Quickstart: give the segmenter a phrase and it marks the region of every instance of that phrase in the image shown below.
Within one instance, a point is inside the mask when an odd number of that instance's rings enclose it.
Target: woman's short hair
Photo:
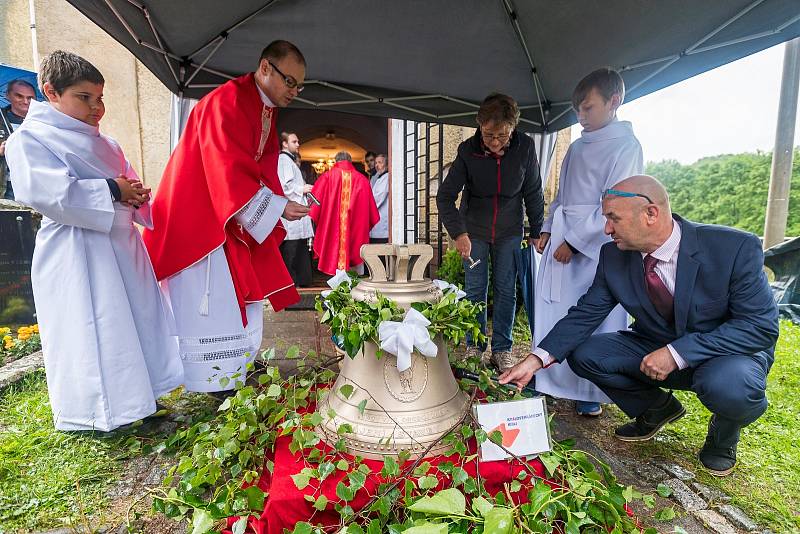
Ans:
[[[515,128],[519,121],[520,115],[519,107],[514,99],[507,95],[499,93],[492,93],[484,99],[477,113],[477,121],[479,125],[486,124],[490,122],[511,124],[510,125]]]

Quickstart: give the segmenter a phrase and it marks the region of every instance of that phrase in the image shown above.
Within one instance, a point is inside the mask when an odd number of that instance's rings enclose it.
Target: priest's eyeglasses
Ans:
[[[297,80],[290,76],[285,75],[275,64],[270,61],[268,62],[272,67],[282,78],[288,89],[295,89],[296,87],[298,94],[304,90],[304,84],[298,84]]]
[[[623,191],[612,189],[607,189],[602,192],[601,199],[605,199],[608,195],[623,197],[641,197],[647,200],[649,204],[653,204],[651,198],[646,195],[638,193]]]

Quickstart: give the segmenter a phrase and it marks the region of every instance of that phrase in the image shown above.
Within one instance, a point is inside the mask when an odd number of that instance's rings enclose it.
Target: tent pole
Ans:
[[[36,26],[35,5],[34,0],[29,0],[29,8],[30,26],[32,45],[32,50],[33,70],[38,72],[39,68],[38,43]]]
[[[800,37],[786,43],[785,48],[779,107],[768,197],[767,202],[763,245],[765,249],[783,242],[786,232],[792,171],[793,147],[798,100],[798,90],[800,86]]]

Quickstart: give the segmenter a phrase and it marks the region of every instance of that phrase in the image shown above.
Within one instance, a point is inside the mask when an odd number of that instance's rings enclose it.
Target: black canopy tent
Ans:
[[[532,0],[386,1],[364,0],[168,0],[67,0],[139,58],[173,93],[197,99],[228,79],[254,69],[261,49],[274,38],[288,39],[298,45],[308,60],[306,89],[291,106],[324,109],[418,121],[473,125],[478,102],[492,90],[516,97],[522,108],[521,128],[529,132],[554,132],[574,122],[570,101],[572,87],[586,73],[605,64],[621,69],[626,82],[628,101],[800,35],[800,0]]]

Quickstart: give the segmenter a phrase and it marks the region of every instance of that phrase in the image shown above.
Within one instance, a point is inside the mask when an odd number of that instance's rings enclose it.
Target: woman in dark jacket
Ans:
[[[491,94],[483,102],[477,114],[478,129],[473,137],[461,143],[455,160],[437,195],[439,216],[464,260],[467,298],[473,302],[486,302],[489,281],[488,268],[491,256],[493,285],[493,333],[491,341],[491,360],[502,372],[517,363],[511,355],[513,323],[516,305],[516,270],[513,253],[521,246],[524,228],[524,215],[527,214],[530,228],[529,240],[538,238],[543,221],[544,203],[541,180],[534,144],[530,137],[516,130],[520,114],[516,102],[507,95]],[[477,347],[468,339],[468,356],[482,355],[486,347]],[[486,329],[486,312],[479,317],[483,333]],[[471,270],[467,258],[481,262]],[[456,199],[463,190],[460,206],[456,208]]]

